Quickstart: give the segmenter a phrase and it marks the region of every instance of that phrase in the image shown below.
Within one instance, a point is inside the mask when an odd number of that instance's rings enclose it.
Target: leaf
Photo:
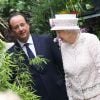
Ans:
[[[36,65],[36,69],[39,70],[43,69],[41,70],[43,70],[45,66],[43,65],[46,64],[50,61],[49,60],[40,55],[34,58],[35,59],[30,59],[29,63],[31,64],[29,65]]]

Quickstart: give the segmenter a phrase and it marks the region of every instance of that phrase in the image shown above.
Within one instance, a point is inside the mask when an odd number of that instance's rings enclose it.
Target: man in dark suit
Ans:
[[[34,36],[30,34],[30,26],[28,22],[26,17],[21,13],[14,13],[12,14],[11,14],[8,20],[8,23],[13,35],[16,39],[15,45],[9,49],[9,52],[15,54],[20,53],[18,52],[23,51],[24,55],[22,56],[25,58],[25,62],[24,63],[32,67],[29,67],[31,75],[32,75],[32,79],[33,79],[35,84],[33,86],[34,89],[36,89],[36,94],[40,96],[41,96],[41,100],[67,100],[67,96],[65,84],[64,77],[64,73],[63,69],[61,56],[60,53],[59,48],[53,43],[52,38],[51,38],[47,36]],[[41,70],[37,70],[36,66],[32,65],[29,65],[29,61],[30,57],[28,53],[27,48],[25,45],[27,43],[30,50],[31,48],[32,53],[34,54],[33,58],[39,55],[41,55],[49,61],[46,62],[48,63],[43,65],[43,69]]]

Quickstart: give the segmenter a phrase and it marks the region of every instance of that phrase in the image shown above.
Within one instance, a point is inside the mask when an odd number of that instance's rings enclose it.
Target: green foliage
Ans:
[[[35,95],[35,90],[33,90],[31,84],[34,84],[34,80],[30,80],[32,79],[31,76],[30,72],[29,71],[29,67],[30,67],[32,66],[28,66],[24,63],[23,63],[25,59],[24,59],[22,55],[23,55],[23,51],[20,51],[20,52],[13,54],[9,55],[14,57],[11,57],[13,62],[10,66],[10,68],[12,72],[12,73],[11,75],[15,74],[13,75],[17,76],[13,79],[13,84],[10,84],[9,87],[10,89],[18,93],[23,99],[24,100],[39,100],[40,98],[39,96]],[[32,64],[36,66],[37,70],[43,70],[45,66],[43,65],[46,64],[47,64],[48,60],[44,58],[42,57],[44,56],[37,56],[37,57],[31,60],[30,59],[30,64]],[[16,49],[15,47],[15,51],[16,53]],[[12,77],[14,76],[12,76],[10,76]]]
[[[64,1],[60,0],[38,0],[40,1],[36,3],[39,4],[34,6],[32,11],[33,13],[32,22],[35,22],[33,24],[33,28],[36,33],[42,33],[40,34],[50,33],[50,31],[49,18],[54,17],[55,13],[57,13],[63,9],[65,8],[65,6]]]
[[[11,90],[15,92],[19,95],[20,95],[23,100],[38,100],[41,98],[35,94],[35,90],[32,89],[31,84],[33,81],[31,80],[31,76],[28,69],[28,66],[27,66],[20,61],[23,61],[23,59],[20,55],[18,59],[12,58],[17,61],[16,62],[20,63],[17,65],[13,63],[15,62],[12,62],[11,58],[12,54],[7,54],[4,50],[4,44],[1,40],[0,43],[0,47],[1,45],[0,50],[0,91],[3,91],[9,89],[7,90]],[[13,76],[15,73],[16,75],[15,79],[13,79]]]
[[[91,0],[67,0],[66,5],[66,9],[67,13],[75,13],[79,15],[83,14],[84,13],[90,9],[94,7],[93,6]]]
[[[46,63],[50,61],[42,56],[38,56],[36,57],[34,58],[36,59],[31,59],[30,61],[30,65],[35,65],[38,71],[39,70],[43,70],[45,66],[42,65],[46,64],[48,64]]]
[[[17,91],[15,92],[20,95],[20,97],[24,100],[39,100],[39,97],[37,95],[36,96],[34,91],[30,91],[27,87],[17,86],[16,88],[16,84],[13,84],[11,88],[13,91]]]
[[[2,4],[0,1],[0,9],[3,9],[0,12],[1,16],[5,17],[3,18],[8,18],[6,17],[10,14],[8,13],[14,10],[21,11],[22,11],[27,14],[28,17],[32,26],[32,30],[31,28],[32,33],[39,34],[45,34],[50,33],[50,27],[48,22],[50,17],[52,17],[56,14],[54,13],[57,13],[62,10],[65,9],[66,6],[65,1],[59,0],[3,0],[6,2]]]
[[[49,34],[51,33],[50,28],[49,22],[49,18],[54,17],[55,14],[58,13],[75,13],[80,16],[85,13],[89,11],[92,7],[93,9],[92,1],[90,0],[0,0],[0,13],[1,17],[5,18],[3,19],[7,18],[7,17],[11,11],[15,10],[17,11],[21,11],[25,13],[28,17],[32,28],[31,27],[31,32],[35,34]],[[53,31],[52,33],[54,34]]]

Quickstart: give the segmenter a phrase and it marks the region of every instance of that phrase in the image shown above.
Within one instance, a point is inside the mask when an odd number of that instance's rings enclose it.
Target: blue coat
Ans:
[[[32,75],[32,77],[34,81],[35,85],[33,85],[33,87],[36,91],[37,95],[41,96],[41,100],[68,100],[67,95],[66,89],[65,85],[64,74],[62,63],[61,54],[59,49],[57,45],[55,44],[54,43],[50,37],[46,36],[32,36],[35,47],[36,53],[37,55],[41,55],[45,58],[49,60],[48,61],[47,64],[44,65],[44,69],[42,70],[37,70],[35,66],[30,67],[30,71]],[[16,42],[14,46],[9,49],[10,52],[17,53],[21,51],[22,49],[18,43]],[[30,64],[25,62],[28,62],[28,59],[26,55],[25,54],[23,55],[26,61],[23,63]],[[17,47],[17,52],[13,51],[15,50],[15,47]]]

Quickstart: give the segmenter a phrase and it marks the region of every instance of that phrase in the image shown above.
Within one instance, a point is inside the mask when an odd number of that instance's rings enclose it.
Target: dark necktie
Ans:
[[[26,47],[27,53],[30,59],[31,59],[35,57],[33,53],[29,47],[29,43],[25,43],[24,46]]]

